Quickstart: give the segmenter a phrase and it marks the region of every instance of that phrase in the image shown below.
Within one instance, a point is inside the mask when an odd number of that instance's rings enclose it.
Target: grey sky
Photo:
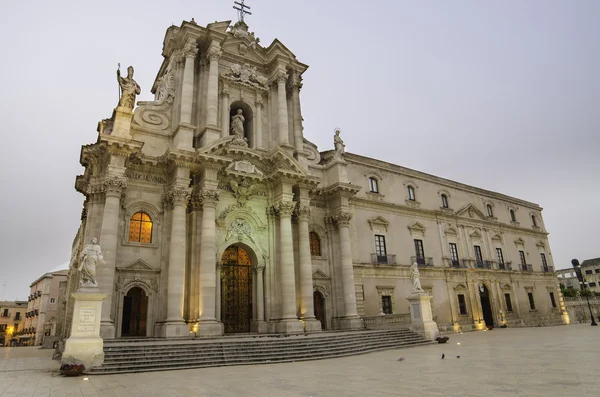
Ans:
[[[277,37],[308,66],[301,95],[306,137],[324,150],[332,148],[333,127],[341,127],[347,150],[541,204],[556,267],[568,267],[570,259],[600,256],[598,240],[600,177],[600,1],[368,1],[314,0],[297,1],[249,0],[253,15],[246,20],[265,46]],[[109,117],[117,101],[116,65],[134,65],[142,93],[138,100],[153,99],[149,91],[161,62],[162,41],[167,27],[193,17],[200,24],[237,18],[231,1],[43,1],[6,2],[0,15],[0,48],[4,49],[0,72],[4,82],[0,101],[3,143],[0,147],[0,165],[2,169],[0,299],[27,298],[30,283],[45,272],[59,268],[69,260],[71,244],[79,223],[83,197],[73,189],[75,176],[83,171],[78,162],[80,145],[95,142],[97,121]]]

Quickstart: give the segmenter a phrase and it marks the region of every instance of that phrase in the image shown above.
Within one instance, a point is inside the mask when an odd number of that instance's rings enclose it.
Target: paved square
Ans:
[[[461,335],[451,335],[447,344],[401,349],[344,358],[283,364],[225,367],[117,375],[90,376],[88,381],[78,378],[65,378],[58,375],[58,363],[50,361],[51,351],[34,348],[0,348],[0,396],[147,396],[300,396],[304,397],[339,396],[533,396],[598,395],[600,388],[598,371],[600,360],[600,328],[581,324],[568,326],[516,329],[497,329],[486,332],[474,332]],[[442,352],[447,358],[441,360]]]

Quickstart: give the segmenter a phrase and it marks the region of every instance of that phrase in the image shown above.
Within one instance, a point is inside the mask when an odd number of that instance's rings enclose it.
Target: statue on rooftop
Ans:
[[[121,76],[120,70],[117,70],[117,79],[121,89],[121,94],[118,106],[128,108],[129,110],[133,110],[135,103],[136,95],[139,95],[141,91],[140,87],[134,79],[133,80],[134,69],[131,65],[127,69],[128,73],[126,77]]]
[[[335,132],[334,139],[335,155],[338,156],[342,155],[345,151],[345,145],[341,137],[340,136],[340,129],[336,129]]]

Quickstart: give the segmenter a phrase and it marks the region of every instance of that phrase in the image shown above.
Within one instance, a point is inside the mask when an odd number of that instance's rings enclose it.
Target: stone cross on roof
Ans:
[[[235,1],[233,2],[238,6],[237,8],[234,4],[233,8],[238,11],[238,18],[240,22],[244,22],[244,18],[245,14],[251,15],[253,14],[249,11],[251,7],[244,4],[245,0],[241,0],[241,2]]]

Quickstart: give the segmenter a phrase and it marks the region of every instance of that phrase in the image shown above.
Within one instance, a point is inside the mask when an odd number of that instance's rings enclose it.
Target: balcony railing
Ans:
[[[9,313],[6,314],[2,313],[1,312],[0,317],[5,318],[7,318],[11,316],[11,314]]]
[[[425,267],[434,266],[432,257],[422,257],[412,256],[411,259],[411,264],[417,262],[418,266]]]
[[[484,260],[478,261],[480,260],[475,260],[475,268],[484,269],[493,269],[494,267],[494,263],[491,261]]]
[[[542,267],[542,271],[546,273],[551,272],[549,273],[554,272],[554,267],[549,265],[547,265]]]
[[[498,269],[501,270],[512,270],[512,266],[511,262],[499,262],[498,265]]]
[[[450,260],[450,267],[455,268],[467,268],[468,266],[467,262],[463,260]]]
[[[533,272],[533,266],[530,264],[520,264],[520,270],[523,271]]]
[[[371,263],[374,264],[380,264],[395,265],[397,264],[396,259],[396,255],[394,254],[378,255],[376,253],[372,253],[371,256]]]

